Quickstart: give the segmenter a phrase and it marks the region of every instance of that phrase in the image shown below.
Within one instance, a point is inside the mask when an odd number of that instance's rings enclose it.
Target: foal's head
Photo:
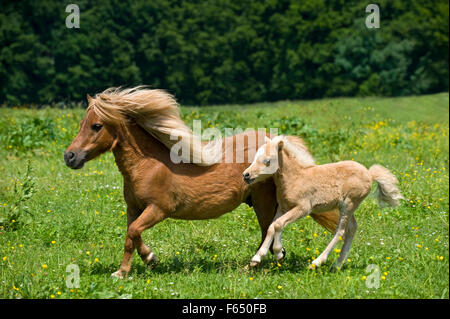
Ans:
[[[89,107],[84,118],[81,122],[81,126],[79,132],[65,152],[64,157],[66,165],[73,169],[78,169],[82,168],[85,162],[95,158],[101,154],[112,149],[117,141],[117,137],[116,132],[112,126],[105,123],[96,115],[93,109]],[[94,100],[88,96],[89,106]]]
[[[272,139],[265,137],[266,143],[259,148],[252,163],[243,173],[243,177],[245,182],[249,184],[256,182],[265,180],[271,176],[278,170],[279,166],[278,157],[281,150],[284,144],[283,138],[282,136],[278,136]]]

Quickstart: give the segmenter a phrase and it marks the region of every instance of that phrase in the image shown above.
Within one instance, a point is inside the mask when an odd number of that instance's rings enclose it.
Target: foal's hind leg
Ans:
[[[314,269],[316,267],[320,267],[328,258],[329,254],[335,246],[339,240],[339,238],[344,236],[349,216],[348,209],[347,205],[343,202],[340,209],[340,216],[338,226],[332,239],[329,244],[323,252],[313,261],[309,267],[310,269]]]
[[[345,234],[344,243],[341,250],[338,260],[334,266],[336,268],[340,268],[345,261],[346,261],[349,251],[351,247],[352,243],[357,227],[356,219],[355,218],[353,213],[351,213],[345,230]]]

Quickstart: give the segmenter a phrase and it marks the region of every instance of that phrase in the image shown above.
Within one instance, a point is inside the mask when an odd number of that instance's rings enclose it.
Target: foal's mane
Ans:
[[[157,89],[149,89],[144,86],[138,86],[131,88],[109,88],[102,92],[95,95],[87,109],[92,109],[99,118],[106,123],[113,124],[122,124],[131,119],[166,146],[170,150],[173,145],[179,141],[176,139],[170,139],[171,135],[182,137],[181,142],[190,145],[185,145],[190,151],[189,158],[182,159],[204,166],[214,164],[211,161],[205,160],[205,156],[202,157],[202,149],[193,145],[201,145],[201,138],[194,135],[191,130],[181,119],[178,104],[174,97],[170,94],[163,90]],[[181,155],[186,157],[186,153]]]
[[[307,147],[301,138],[294,136],[287,136],[281,135],[273,138],[272,141],[276,143],[281,140],[283,143],[283,148],[289,156],[295,158],[298,163],[303,167],[310,167],[315,165],[315,161],[313,157],[309,151]]]

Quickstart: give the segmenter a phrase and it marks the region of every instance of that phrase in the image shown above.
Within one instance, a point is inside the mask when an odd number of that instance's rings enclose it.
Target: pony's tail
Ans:
[[[378,186],[377,185],[376,195],[378,199],[379,205],[382,207],[388,205],[393,207],[399,205],[399,200],[405,198],[401,195],[400,191],[396,185],[398,182],[397,178],[387,169],[380,165],[374,165],[370,167],[369,172],[373,180],[377,182]]]

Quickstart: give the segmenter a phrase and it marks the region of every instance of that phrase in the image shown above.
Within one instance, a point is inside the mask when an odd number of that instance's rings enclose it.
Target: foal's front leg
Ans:
[[[124,258],[120,267],[119,270],[112,274],[113,276],[122,278],[128,274],[131,268],[131,258],[135,248],[136,248],[143,262],[148,265],[157,262],[156,256],[149,247],[144,244],[141,237],[143,231],[153,226],[157,223],[163,220],[166,216],[163,211],[156,206],[152,204],[145,209],[139,217],[129,224],[127,232],[127,236],[125,246]]]
[[[306,216],[311,211],[307,205],[300,205],[289,211],[274,221],[274,227],[275,231],[273,247],[275,259],[280,263],[284,257],[281,239],[282,237],[282,230],[289,224],[297,220]]]
[[[271,243],[275,239],[273,246],[274,254],[277,260],[283,259],[284,255],[282,251],[281,236],[282,229],[289,223],[307,215],[309,209],[306,209],[302,206],[297,206],[284,214],[280,211],[278,211],[272,223],[269,227],[266,238],[260,248],[252,259],[250,265],[253,267],[259,265],[262,259],[267,253]]]
[[[277,211],[272,222],[267,230],[267,232],[266,236],[264,240],[261,244],[258,250],[251,260],[250,267],[254,267],[260,264],[261,261],[264,256],[267,255],[269,249],[271,244],[272,244],[274,233],[274,228],[273,221],[274,221],[282,215],[282,211],[280,210],[280,206],[277,206]]]

